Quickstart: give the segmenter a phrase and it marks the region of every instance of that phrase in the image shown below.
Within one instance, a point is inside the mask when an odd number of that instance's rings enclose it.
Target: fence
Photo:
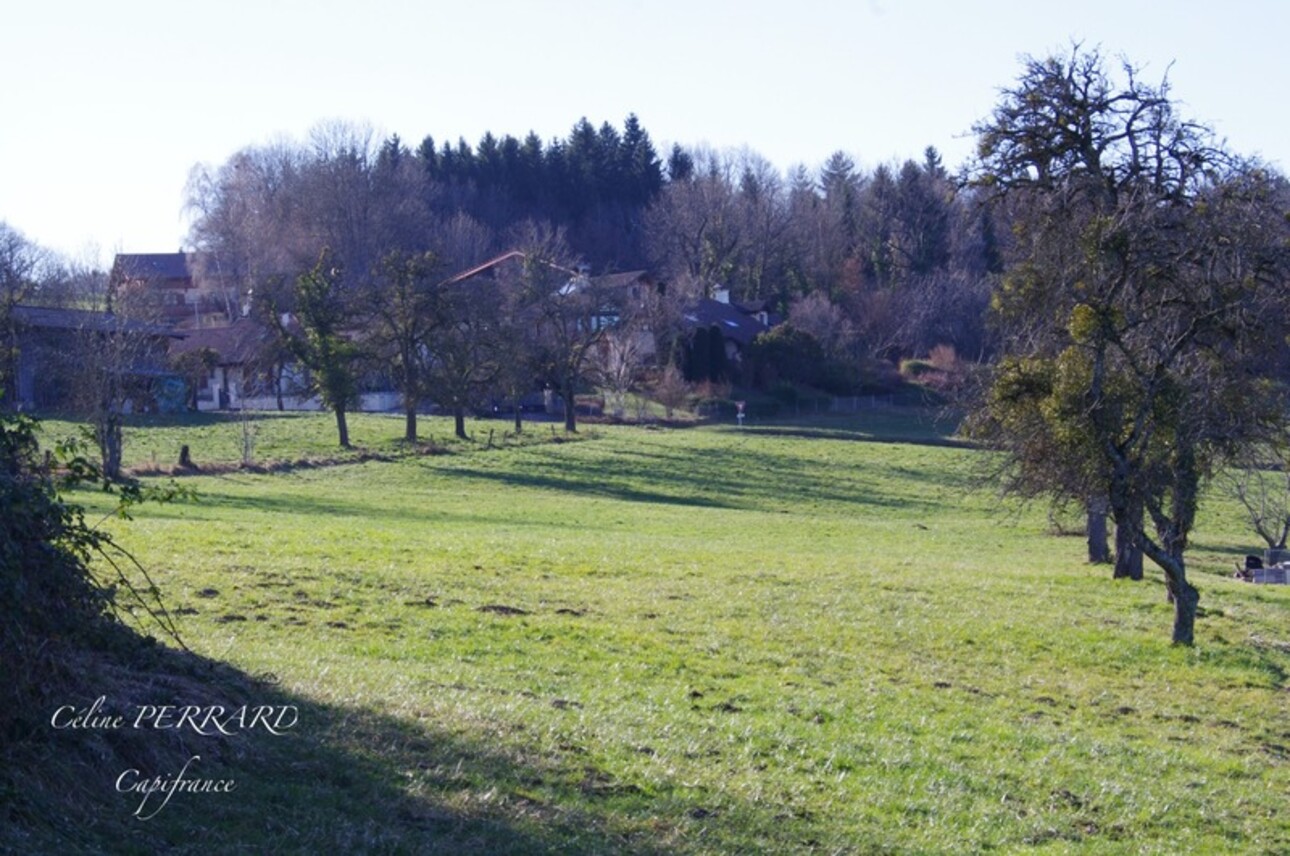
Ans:
[[[764,419],[782,417],[796,417],[837,413],[857,413],[863,411],[896,406],[917,406],[929,403],[921,395],[914,393],[810,398],[790,402],[769,400],[748,401],[745,407],[745,415],[750,419]],[[696,414],[705,419],[734,420],[738,412],[734,402],[722,399],[701,402],[695,409]]]

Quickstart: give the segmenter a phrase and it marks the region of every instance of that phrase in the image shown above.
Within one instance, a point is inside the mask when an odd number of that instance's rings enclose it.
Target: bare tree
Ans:
[[[670,182],[646,216],[646,225],[655,264],[672,280],[687,278],[699,284],[704,296],[708,296],[713,288],[729,282],[739,268],[740,258],[751,240],[737,194],[735,160],[708,150],[700,150],[694,155],[695,169],[688,179]]]
[[[69,378],[74,405],[92,424],[104,476],[113,479],[121,477],[124,445],[124,426],[127,413],[152,409],[155,393],[154,383],[165,372],[168,329],[156,322],[154,302],[140,292],[114,292],[102,271],[72,268],[67,274],[71,279],[70,287],[80,295],[80,302],[91,309],[67,310],[70,319],[78,319],[67,351],[62,356],[65,375]]]
[[[468,439],[465,428],[466,411],[478,403],[484,391],[498,380],[501,369],[501,302],[497,294],[480,288],[476,282],[468,280],[448,286],[444,296],[445,310],[444,323],[436,330],[428,367],[430,396],[439,404],[447,408],[453,414],[455,435],[462,439]]]
[[[18,328],[13,312],[14,307],[32,297],[39,289],[40,270],[47,260],[47,254],[6,223],[0,221],[0,401],[13,400],[17,394],[18,340]]]
[[[852,356],[858,338],[853,324],[840,307],[830,301],[823,292],[815,291],[790,303],[787,322],[794,327],[811,335],[822,347],[826,355],[833,359],[845,359]]]
[[[369,282],[365,301],[369,315],[367,341],[379,355],[389,360],[395,384],[402,396],[405,415],[405,442],[415,443],[417,439],[417,412],[419,403],[431,391],[428,365],[432,344],[431,337],[446,324],[445,313],[447,301],[442,288],[442,267],[439,258],[432,253],[411,255],[395,250],[382,258]]]
[[[301,223],[304,207],[300,183],[307,163],[306,154],[298,147],[282,141],[269,146],[243,149],[218,168],[198,164],[190,171],[186,192],[186,207],[194,217],[188,240],[195,249],[209,252],[218,275],[239,285],[242,290],[255,288],[274,276],[286,276],[307,268],[319,249]]]
[[[690,393],[690,389],[684,378],[682,371],[677,367],[675,363],[669,362],[661,371],[652,388],[655,399],[665,407],[665,416],[669,421],[673,418],[675,410],[685,405]]]
[[[625,326],[620,323],[604,335],[592,356],[592,372],[595,379],[608,394],[610,410],[616,418],[621,419],[625,413],[628,394],[636,388],[644,368],[647,354],[647,331]]]
[[[1248,455],[1222,477],[1221,484],[1227,492],[1241,503],[1255,532],[1263,539],[1270,551],[1285,551],[1290,532],[1290,468],[1284,444],[1277,444],[1280,453],[1264,457]]]
[[[502,280],[496,283],[500,293],[493,295],[496,302],[494,346],[493,356],[496,372],[493,383],[509,402],[513,410],[513,425],[516,435],[523,432],[523,399],[534,387],[540,353],[533,329],[535,315],[528,307],[519,282]]]
[[[619,323],[623,311],[620,294],[612,293],[573,263],[561,233],[530,225],[521,240],[524,254],[517,281],[508,287],[515,288],[527,316],[531,319],[536,367],[563,397],[565,430],[576,432],[576,394],[591,372],[593,355],[611,327]]]

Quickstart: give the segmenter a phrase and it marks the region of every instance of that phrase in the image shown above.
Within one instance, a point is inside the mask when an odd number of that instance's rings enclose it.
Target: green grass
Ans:
[[[486,448],[479,433],[508,423],[476,423],[476,444],[456,444],[450,453],[264,475],[237,472],[188,480],[200,502],[141,508],[135,521],[112,526],[153,572],[194,651],[278,683],[254,692],[302,705],[302,725],[282,739],[255,735],[218,764],[240,783],[236,796],[182,795],[142,832],[123,806],[85,846],[127,829],[148,849],[410,852],[1109,852],[1287,852],[1290,781],[1290,589],[1242,585],[1226,578],[1233,558],[1253,546],[1233,508],[1216,500],[1205,509],[1191,565],[1203,598],[1195,649],[1168,645],[1170,614],[1160,582],[1112,583],[1108,569],[1082,563],[1080,539],[1048,537],[1042,509],[1016,511],[973,487],[980,453],[953,445],[942,426],[914,411],[880,412],[791,424],[655,430],[596,426],[582,442]],[[238,426],[212,419],[199,425],[141,427],[128,439],[127,461],[170,458],[182,440],[200,462],[239,459]],[[319,415],[263,419],[260,450],[283,459],[327,453],[333,423]],[[393,450],[402,422],[361,416],[352,429],[359,444]],[[429,433],[446,438],[448,423],[431,421]]]

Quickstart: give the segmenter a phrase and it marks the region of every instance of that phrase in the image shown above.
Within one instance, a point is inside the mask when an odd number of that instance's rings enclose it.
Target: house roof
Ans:
[[[635,284],[643,281],[647,282],[652,281],[645,270],[634,271],[602,275],[591,278],[597,285],[608,288],[617,288]]]
[[[453,276],[447,280],[447,284],[454,284],[472,278],[488,271],[510,260],[521,260],[525,258],[525,254],[517,250],[512,250]]]
[[[199,328],[183,331],[183,338],[171,344],[170,353],[176,355],[208,347],[219,355],[219,365],[241,365],[252,361],[262,346],[272,335],[271,331],[264,325],[252,319],[242,318],[231,325],[215,327]]]
[[[681,318],[690,329],[714,326],[721,330],[726,338],[736,341],[742,346],[750,344],[756,336],[770,328],[754,317],[742,311],[734,305],[709,298],[702,298],[684,307]]]
[[[732,304],[747,314],[753,314],[763,311],[770,312],[771,302],[767,299],[757,299],[750,301],[732,301]]]
[[[445,283],[450,284],[456,284],[487,272],[509,261],[516,260],[522,261],[529,256],[525,252],[518,250],[512,250],[505,253],[467,270],[461,272],[449,278]],[[578,275],[577,271],[564,268],[539,257],[537,260],[555,270],[574,276]]]
[[[190,277],[190,257],[196,254],[174,253],[116,254],[112,272],[114,280],[127,279],[184,279]]]
[[[129,280],[162,281],[190,281],[197,275],[228,272],[227,260],[208,252],[174,253],[116,254],[110,278],[114,284]]]
[[[119,316],[109,312],[55,307],[17,305],[12,308],[12,318],[21,325],[29,329],[64,330],[86,330],[98,332],[124,332],[176,337],[182,335],[165,326]]]

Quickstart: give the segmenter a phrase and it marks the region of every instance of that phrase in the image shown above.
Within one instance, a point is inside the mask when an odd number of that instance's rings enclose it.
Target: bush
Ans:
[[[933,348],[926,359],[906,359],[900,363],[900,374],[911,382],[917,383],[939,394],[950,393],[962,386],[967,376],[967,367],[958,357],[953,345],[942,345]]]
[[[902,376],[912,381],[918,381],[940,370],[928,359],[906,359],[901,361],[899,371]]]
[[[786,405],[791,406],[796,405],[799,401],[801,395],[797,386],[790,382],[781,380],[774,383],[767,392],[769,396]]]
[[[66,652],[76,647],[106,648],[137,639],[113,618],[117,590],[125,591],[173,636],[174,630],[156,597],[156,589],[131,556],[112,541],[110,536],[86,524],[82,508],[65,500],[59,491],[76,484],[97,483],[118,498],[117,512],[124,516],[128,507],[144,498],[145,492],[137,482],[111,482],[83,455],[80,443],[67,442],[42,455],[36,437],[36,423],[25,416],[0,413],[0,662],[6,664],[0,688],[0,745],[31,731],[44,697],[69,678]],[[92,555],[101,558],[114,577],[111,586],[101,586],[88,568]],[[144,577],[144,585],[134,586],[125,570],[127,564]]]
[[[873,359],[862,364],[859,369],[860,382],[857,392],[861,394],[873,395],[898,393],[904,389],[906,382],[896,366],[886,360],[878,359]]]
[[[0,683],[0,734],[12,740],[18,719],[34,705],[42,678],[57,670],[57,662],[51,662],[46,650],[52,640],[78,636],[98,625],[108,606],[106,594],[91,579],[86,564],[90,551],[96,546],[97,536],[85,525],[81,510],[60,500],[46,463],[40,456],[33,420],[0,414],[0,660],[6,664],[6,676]]]

